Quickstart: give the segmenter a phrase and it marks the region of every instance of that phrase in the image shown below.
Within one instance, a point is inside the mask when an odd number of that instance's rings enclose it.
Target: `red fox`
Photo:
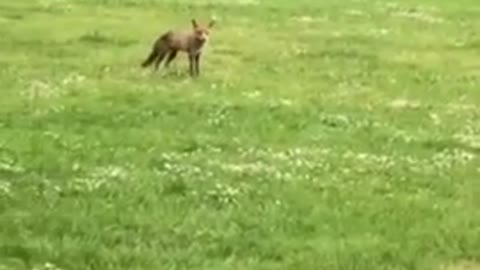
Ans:
[[[215,20],[212,19],[207,26],[200,26],[195,19],[191,20],[193,28],[191,32],[168,31],[160,36],[154,43],[152,50],[149,56],[141,65],[143,68],[150,66],[155,60],[155,70],[158,70],[159,66],[167,54],[168,54],[165,64],[166,69],[177,55],[178,51],[186,52],[188,54],[189,62],[190,74],[192,77],[200,75],[200,70],[199,65],[202,49],[207,42],[210,34],[210,29],[215,25]]]

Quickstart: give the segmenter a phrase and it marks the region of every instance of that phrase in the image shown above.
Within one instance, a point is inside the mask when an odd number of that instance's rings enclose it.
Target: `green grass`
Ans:
[[[303,269],[373,270],[380,269],[480,269],[480,42],[480,11],[477,0],[311,1],[267,0],[263,1],[129,0],[19,0],[0,3],[0,269],[124,270],[169,269]],[[186,56],[181,55],[170,69],[155,72],[139,68],[157,35],[169,28],[189,28],[192,16],[205,23],[214,15],[218,20],[203,60],[201,77],[189,79]]]

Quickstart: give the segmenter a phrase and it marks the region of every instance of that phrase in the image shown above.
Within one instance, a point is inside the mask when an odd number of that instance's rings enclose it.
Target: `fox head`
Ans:
[[[199,25],[195,19],[192,19],[193,33],[194,31],[195,39],[197,39],[199,41],[204,42],[208,41],[208,40],[210,33],[211,28],[214,26],[215,22],[215,20],[211,20],[207,26],[203,26]]]

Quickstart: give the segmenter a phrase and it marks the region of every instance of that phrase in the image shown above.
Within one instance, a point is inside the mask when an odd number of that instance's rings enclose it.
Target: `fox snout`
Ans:
[[[202,34],[197,35],[197,40],[204,42],[208,41],[209,36],[207,35],[209,34],[204,33],[200,33]]]
[[[208,35],[204,34],[202,35],[201,35],[200,39],[204,41],[207,41],[208,39]]]

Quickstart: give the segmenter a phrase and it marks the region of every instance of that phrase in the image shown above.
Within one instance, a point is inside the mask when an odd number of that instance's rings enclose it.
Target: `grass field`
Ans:
[[[241,269],[305,269],[368,270],[386,269],[479,270],[480,264],[480,8],[477,0],[394,0],[390,1],[342,0],[209,0],[19,0],[0,3],[0,269],[54,270]],[[189,79],[187,57],[177,58],[172,67],[155,72],[140,67],[157,35],[171,28],[189,28],[191,17],[206,23],[213,15],[218,19],[202,62],[202,75],[196,79]]]

